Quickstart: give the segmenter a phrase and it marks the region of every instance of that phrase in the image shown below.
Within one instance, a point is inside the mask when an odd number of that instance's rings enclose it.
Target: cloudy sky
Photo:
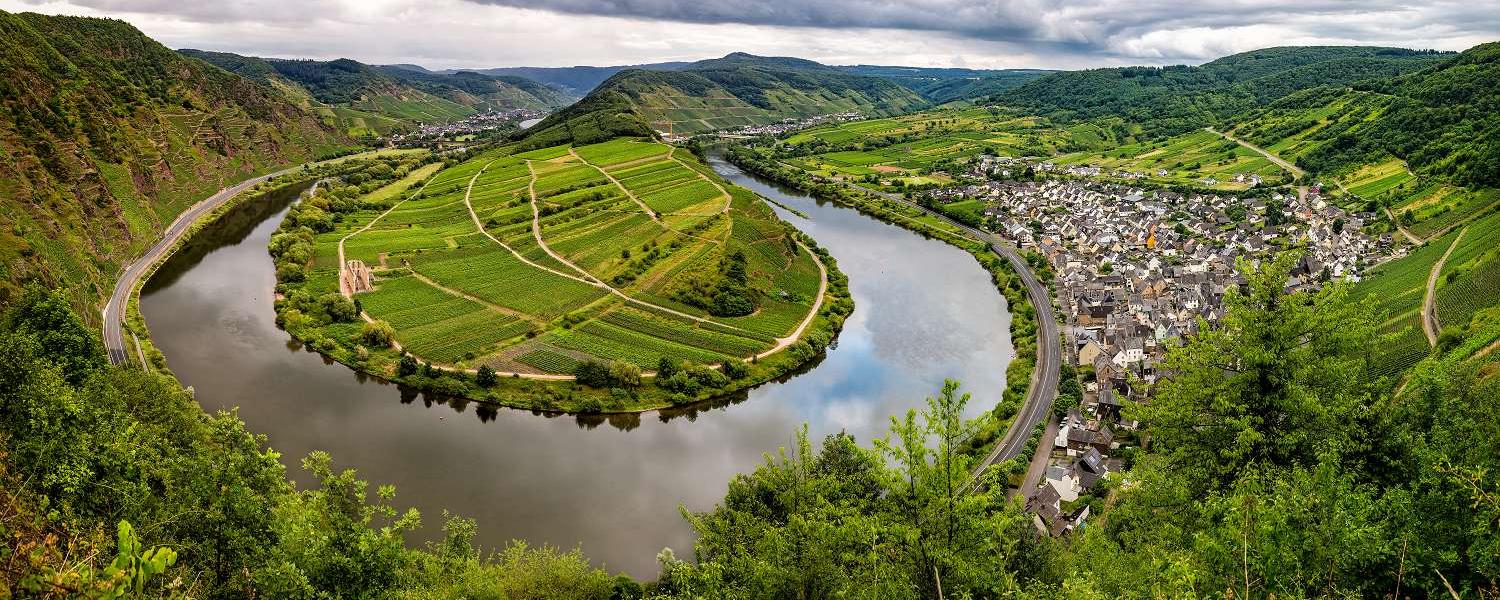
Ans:
[[[1365,44],[1457,50],[1500,38],[1500,13],[1491,0],[1143,0],[769,0],[317,0],[0,0],[0,10],[120,17],[169,46],[279,57],[352,58],[371,63],[412,62],[433,68],[606,65],[707,58],[734,51],[804,57],[832,64],[890,64],[992,68],[1072,68],[1134,64],[1198,63],[1235,52],[1276,45]]]

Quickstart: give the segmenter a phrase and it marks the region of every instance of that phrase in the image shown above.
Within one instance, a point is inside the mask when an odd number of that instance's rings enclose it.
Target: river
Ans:
[[[177,254],[146,284],[140,307],[172,370],[208,411],[236,409],[252,431],[266,435],[300,485],[310,483],[298,464],[312,450],[329,450],[338,466],[356,468],[371,485],[396,484],[398,506],[416,506],[425,517],[424,536],[439,536],[443,508],[479,520],[479,544],[496,548],[511,539],[581,550],[598,565],[646,579],[657,575],[655,556],[664,546],[690,558],[694,536],[677,509],[708,510],[721,499],[733,474],[751,471],[779,447],[790,445],[795,429],[807,422],[815,443],[826,434],[845,430],[865,444],[887,431],[889,417],[920,406],[949,378],[959,379],[974,396],[970,414],[992,407],[1004,389],[1004,370],[1012,354],[1007,307],[986,273],[968,253],[847,209],[758,181],[723,161],[710,164],[728,179],[806,214],[776,210],[828,249],[848,276],[856,308],[835,345],[818,365],[785,381],[764,385],[733,401],[686,411],[602,418],[551,417],[468,402],[441,402],[359,374],[304,349],[275,326],[272,304],[273,268],[265,246],[295,194],[247,202],[201,232],[191,247]]]

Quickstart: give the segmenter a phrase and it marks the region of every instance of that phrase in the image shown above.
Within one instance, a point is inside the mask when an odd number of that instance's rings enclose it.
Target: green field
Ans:
[[[1086,151],[1059,156],[1054,162],[1066,165],[1094,165],[1110,171],[1121,170],[1145,174],[1147,180],[1163,183],[1236,190],[1251,188],[1248,176],[1253,174],[1262,177],[1262,185],[1274,185],[1292,180],[1291,175],[1258,153],[1209,131],[1198,131],[1159,141],[1124,145],[1104,151]]]
[[[353,295],[366,315],[390,323],[402,348],[426,362],[462,369],[487,365],[505,373],[570,375],[583,361],[625,361],[652,372],[663,358],[705,365],[755,357],[795,331],[816,301],[820,275],[813,254],[792,241],[791,232],[758,197],[723,183],[692,155],[661,144],[622,139],[589,146],[549,148],[516,155],[494,150],[458,163],[424,165],[393,181],[368,184],[359,209],[341,213],[331,230],[317,234],[303,291],[313,298],[338,293],[340,240],[347,260],[362,260],[373,272],[374,289]],[[714,297],[736,256],[743,259],[743,288],[755,309],[747,316],[718,315]]]

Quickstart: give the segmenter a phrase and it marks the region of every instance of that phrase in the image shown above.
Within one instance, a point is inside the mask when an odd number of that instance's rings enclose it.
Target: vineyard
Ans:
[[[1446,328],[1471,329],[1475,324],[1471,323],[1475,313],[1495,305],[1500,299],[1500,211],[1476,220],[1469,225],[1460,243],[1445,263],[1439,278],[1436,293],[1436,309],[1439,322]]]
[[[367,318],[388,323],[401,347],[421,360],[465,370],[489,365],[504,372],[569,375],[587,360],[628,362],[653,372],[662,359],[703,364],[750,358],[769,350],[801,324],[817,300],[821,272],[813,255],[794,241],[794,234],[757,196],[727,185],[692,156],[662,144],[619,140],[579,148],[555,147],[515,155],[495,150],[458,162],[432,163],[369,191],[314,238],[315,246],[301,289],[316,298],[339,292],[339,258],[362,261],[373,274],[373,289],[352,294]],[[755,308],[746,316],[713,316],[706,301],[718,288],[725,259],[732,254],[743,262],[743,285]],[[324,329],[326,335],[360,336],[358,327],[342,325]]]
[[[1404,370],[1428,355],[1431,348],[1423,331],[1421,311],[1424,304],[1427,278],[1434,264],[1444,255],[1457,233],[1451,233],[1413,250],[1408,256],[1371,268],[1352,292],[1353,299],[1371,299],[1381,320],[1381,331],[1392,337],[1377,360],[1380,372],[1393,373]]]

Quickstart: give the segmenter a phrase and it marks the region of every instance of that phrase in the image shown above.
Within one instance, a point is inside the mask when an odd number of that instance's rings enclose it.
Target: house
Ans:
[[[1097,358],[1102,355],[1106,354],[1106,350],[1097,340],[1089,339],[1078,351],[1078,364],[1094,364]]]
[[[1073,427],[1069,428],[1067,443],[1068,451],[1077,452],[1085,452],[1089,449],[1096,449],[1102,453],[1111,451],[1114,440],[1114,436],[1107,426],[1094,429],[1086,427]]]

